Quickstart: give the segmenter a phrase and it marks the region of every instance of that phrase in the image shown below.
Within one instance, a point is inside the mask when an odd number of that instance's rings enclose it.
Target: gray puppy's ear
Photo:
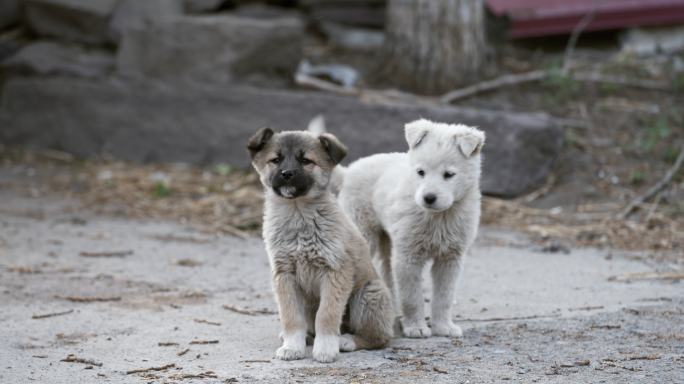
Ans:
[[[347,147],[338,140],[335,136],[331,134],[326,133],[319,136],[319,139],[322,145],[325,150],[329,155],[334,165],[339,164],[346,156],[348,152]]]
[[[405,131],[406,139],[409,145],[409,148],[412,149],[419,145],[424,138],[429,132],[429,128],[433,123],[428,120],[424,119],[420,119],[413,122],[409,123],[405,125]]]
[[[481,131],[473,128],[471,131],[465,134],[459,135],[456,136],[457,144],[462,153],[467,157],[469,157],[477,154],[480,152],[485,140],[485,134]]]
[[[269,127],[263,127],[255,134],[249,139],[247,147],[253,160],[257,153],[261,151],[271,139],[274,135],[274,131]]]

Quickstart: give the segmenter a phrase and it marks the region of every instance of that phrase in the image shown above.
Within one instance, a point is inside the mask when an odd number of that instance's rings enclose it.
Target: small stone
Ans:
[[[247,373],[243,373],[242,376],[242,378],[247,379],[251,379],[254,377],[251,374]]]
[[[384,354],[384,358],[390,360],[397,360],[397,356],[396,355],[388,354]]]
[[[526,373],[525,369],[520,369],[518,372],[518,374],[524,374]]]

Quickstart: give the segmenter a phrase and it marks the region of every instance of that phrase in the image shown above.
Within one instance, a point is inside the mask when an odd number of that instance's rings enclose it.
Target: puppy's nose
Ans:
[[[437,200],[437,196],[433,194],[428,194],[424,196],[424,201],[428,204],[432,204]]]
[[[291,179],[294,175],[294,172],[292,171],[286,170],[281,172],[282,177],[287,180]]]

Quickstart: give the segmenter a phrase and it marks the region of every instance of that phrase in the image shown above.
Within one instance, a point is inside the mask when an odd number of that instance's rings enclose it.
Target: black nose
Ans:
[[[281,174],[284,179],[288,180],[294,176],[294,172],[293,171],[289,171],[285,170],[287,171],[282,171]]]
[[[437,196],[436,196],[433,194],[428,194],[424,196],[424,201],[428,204],[432,204],[437,200]]]

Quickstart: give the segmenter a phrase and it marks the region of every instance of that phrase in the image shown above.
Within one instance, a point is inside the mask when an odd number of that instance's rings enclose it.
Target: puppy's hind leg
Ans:
[[[432,316],[432,333],[437,336],[456,337],[462,336],[462,332],[461,328],[453,323],[452,318],[452,309],[454,301],[458,277],[460,273],[462,256],[442,258],[436,258],[431,270],[433,281]]]
[[[347,352],[363,349],[375,349],[387,347],[394,335],[393,327],[394,311],[390,294],[380,278],[369,282],[351,297],[349,303],[349,327],[350,333],[340,336],[340,350]]]
[[[431,331],[425,320],[424,309],[424,300],[422,290],[422,273],[424,262],[409,261],[405,255],[397,252],[395,247],[392,266],[394,271],[397,290],[400,301],[402,312],[402,316],[400,319],[403,335],[410,338],[426,338],[431,336]]]
[[[304,304],[304,298],[296,285],[294,275],[289,273],[278,273],[273,276],[272,281],[279,307],[283,330],[282,334],[283,346],[278,349],[276,353],[277,358],[283,360],[293,360],[303,358],[305,354],[307,327]]]
[[[390,293],[395,313],[400,313],[400,307],[397,302],[397,296],[395,292],[395,286],[391,263],[391,240],[389,236],[385,231],[381,231],[378,240],[378,253],[381,264],[380,273]]]

